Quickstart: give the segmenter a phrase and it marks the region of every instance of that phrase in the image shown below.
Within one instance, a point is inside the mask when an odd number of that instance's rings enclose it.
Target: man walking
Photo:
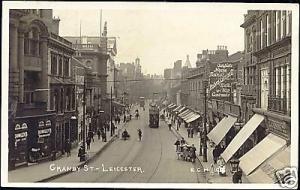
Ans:
[[[71,151],[70,153],[71,149],[71,144],[69,139],[67,139],[65,146],[65,150],[67,153],[67,157],[71,156]]]
[[[100,140],[100,137],[101,133],[99,129],[97,131],[98,140]]]
[[[171,129],[172,123],[170,118],[168,121],[168,126],[170,131]]]
[[[87,150],[91,150],[90,149],[91,138],[89,136],[86,141],[87,145]]]

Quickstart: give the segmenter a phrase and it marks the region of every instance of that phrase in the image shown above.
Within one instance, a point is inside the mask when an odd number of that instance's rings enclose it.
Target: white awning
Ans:
[[[194,115],[193,111],[192,113],[191,111],[190,113],[184,116],[183,115],[183,119],[186,123],[188,119]]]
[[[235,117],[229,116],[224,118],[210,131],[210,132],[207,136],[209,139],[213,141],[216,145],[219,144],[224,137],[233,125],[237,120],[237,118]]]
[[[269,159],[262,164],[253,172],[249,175],[247,176],[247,180],[252,183],[277,183],[277,179],[275,177],[275,171],[279,169],[282,169],[287,166],[290,166],[291,149],[290,146],[274,154],[270,159]]]
[[[180,105],[176,107],[173,111],[178,111],[181,107],[181,105]]]
[[[285,146],[286,142],[285,140],[277,136],[270,133],[265,138],[249,151],[244,155],[240,158],[240,166],[243,171],[246,175],[248,175],[259,166],[267,159],[283,147]]]
[[[201,117],[200,116],[199,114],[194,114],[191,118],[186,121],[188,123],[192,122]]]
[[[180,117],[182,117],[186,115],[191,112],[188,108],[187,110],[186,110],[178,115]]]
[[[184,107],[183,107],[179,109],[178,112],[179,113],[180,113],[186,108]]]
[[[229,160],[235,153],[243,144],[248,138],[255,130],[264,119],[264,116],[257,114],[255,114],[242,128],[236,135],[224,151],[221,155],[225,162],[228,162]]]

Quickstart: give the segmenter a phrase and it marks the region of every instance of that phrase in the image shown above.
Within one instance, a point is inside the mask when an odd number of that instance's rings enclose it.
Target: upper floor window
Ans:
[[[57,55],[56,55],[52,53],[51,54],[51,74],[56,75],[57,75]]]
[[[269,36],[270,38],[269,32],[270,34],[270,28],[269,15],[266,15],[266,37],[267,45],[268,47],[270,45],[270,41]]]
[[[292,16],[291,13],[292,15],[291,11],[287,11],[286,26],[286,33],[288,36],[291,32],[291,18]]]
[[[58,59],[59,60],[58,65],[58,71],[59,71],[58,75],[61,76],[63,75],[63,67],[62,58],[60,55]]]
[[[285,35],[284,33],[285,25],[285,11],[281,11],[281,27],[280,25],[281,31],[281,37],[282,39]]]
[[[260,49],[264,48],[263,47],[263,38],[264,32],[263,25],[263,21],[261,18],[260,23]]]
[[[64,57],[64,75],[67,77],[71,76],[70,75],[70,68],[69,63],[70,65],[69,60],[71,60],[67,57]]]
[[[279,31],[280,27],[280,11],[276,11],[275,13],[276,21],[275,26],[276,24],[276,41],[280,40],[279,39],[279,33],[280,29]]]
[[[33,28],[27,33],[25,33],[24,38],[24,54],[27,55],[38,56],[40,55],[39,40],[39,30],[38,32],[37,28]]]

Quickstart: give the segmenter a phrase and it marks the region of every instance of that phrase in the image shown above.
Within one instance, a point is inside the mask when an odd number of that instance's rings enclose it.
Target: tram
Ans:
[[[150,103],[149,108],[149,127],[152,128],[158,128],[159,126],[159,110],[158,106],[154,103]]]

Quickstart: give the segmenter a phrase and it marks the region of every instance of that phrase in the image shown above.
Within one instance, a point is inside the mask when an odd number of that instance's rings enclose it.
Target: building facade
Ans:
[[[76,117],[74,91],[74,86],[70,61],[75,51],[74,50],[71,43],[58,35],[59,29],[59,19],[53,17],[52,10],[48,9],[20,9],[18,10],[10,10],[9,41],[9,66],[10,70],[9,75],[9,167],[10,169],[29,162],[36,162],[31,153],[35,150],[40,151],[42,156],[38,160],[52,158],[63,152],[64,143],[67,138],[71,138],[74,143],[77,139],[73,134],[76,130],[72,129],[72,116]]]

